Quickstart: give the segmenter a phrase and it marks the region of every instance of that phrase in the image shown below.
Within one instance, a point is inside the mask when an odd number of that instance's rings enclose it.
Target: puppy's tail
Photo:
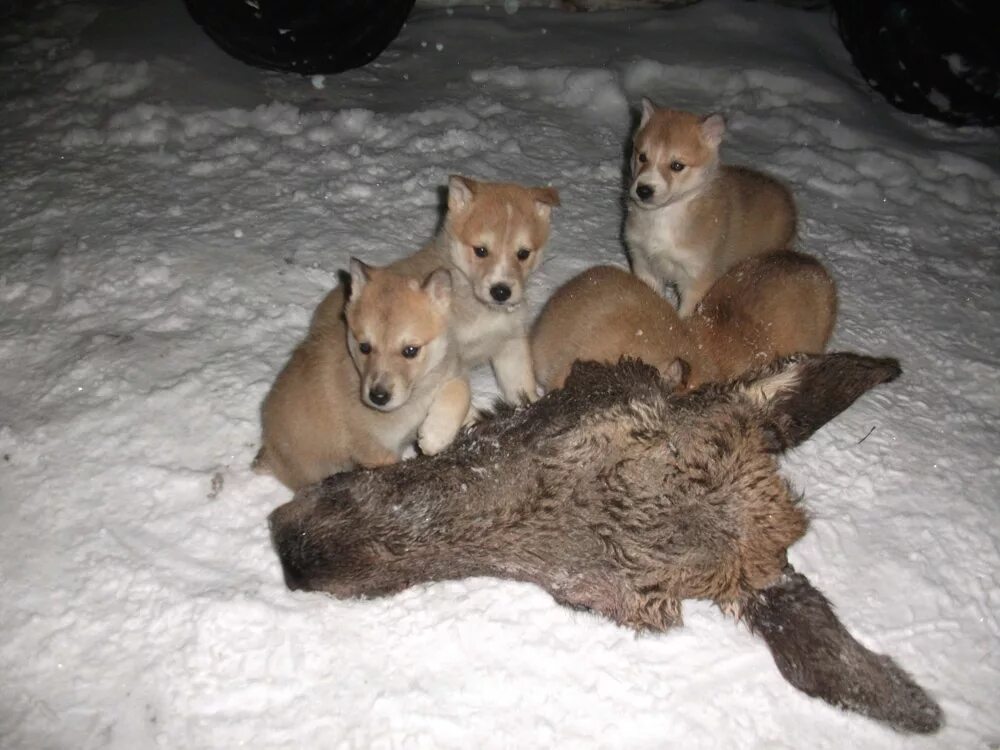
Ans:
[[[753,632],[764,638],[782,675],[793,685],[807,694],[844,709],[860,713],[887,724],[898,731],[927,734],[937,731],[944,724],[943,712],[934,700],[903,670],[889,657],[872,652],[855,640],[838,619],[826,598],[804,577],[788,566],[783,576],[774,584],[757,592],[741,604],[741,617]]]

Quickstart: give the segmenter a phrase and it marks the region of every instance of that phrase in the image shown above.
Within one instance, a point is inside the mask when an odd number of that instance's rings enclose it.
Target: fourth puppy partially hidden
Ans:
[[[717,281],[690,318],[681,318],[672,305],[635,276],[622,269],[609,266],[594,267],[583,272],[555,292],[536,321],[532,333],[532,354],[538,381],[546,390],[562,386],[575,359],[613,363],[623,356],[638,358],[658,368],[664,376],[692,387],[705,382],[724,381],[775,358],[797,352],[818,353],[824,351],[835,325],[837,302],[835,284],[826,269],[814,258],[791,251],[780,251],[744,260]]]

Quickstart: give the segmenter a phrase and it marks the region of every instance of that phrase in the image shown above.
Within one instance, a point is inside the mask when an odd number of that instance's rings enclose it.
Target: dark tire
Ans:
[[[376,58],[398,34],[416,0],[185,0],[190,14],[220,48],[237,59],[257,67],[306,74],[331,74],[367,64]]]
[[[1000,3],[992,0],[833,0],[840,34],[860,74],[892,104],[902,110],[959,125],[1000,125]]]

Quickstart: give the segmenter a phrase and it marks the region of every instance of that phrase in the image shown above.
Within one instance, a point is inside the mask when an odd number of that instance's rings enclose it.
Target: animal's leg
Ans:
[[[854,639],[837,618],[829,602],[808,581],[789,566],[777,582],[750,597],[743,603],[741,616],[751,629],[766,641],[782,674],[790,683],[810,696],[818,697],[835,706],[858,712],[885,723],[902,732],[933,733],[943,725],[943,714],[936,702],[904,671],[889,657],[872,652]]]
[[[620,622],[638,630],[644,630],[663,631],[682,624],[681,600],[658,591],[634,595],[635,600],[625,613],[627,617]]]
[[[615,585],[600,585],[588,579],[555,590],[549,589],[558,602],[569,607],[587,609],[601,614],[619,624],[640,631],[664,631],[682,623],[681,601],[655,588],[638,592],[626,591]]]
[[[529,343],[526,336],[507,340],[491,361],[504,399],[510,403],[519,404],[524,400],[533,401],[538,399]]]
[[[663,281],[653,270],[652,265],[643,253],[633,252],[630,255],[630,261],[633,274],[653,289],[658,294],[663,294]]]
[[[482,410],[473,405],[470,404],[468,411],[462,423],[462,427],[466,427],[474,425],[483,420],[483,414]]]
[[[431,406],[427,416],[419,429],[418,444],[424,454],[433,455],[441,451],[453,441],[470,411],[471,395],[469,384],[466,378],[460,377],[446,382],[440,390]]]
[[[678,313],[682,319],[688,317],[695,311],[698,304],[704,297],[712,286],[715,280],[714,275],[706,273],[692,281],[683,288],[678,287],[678,291],[680,298],[680,304],[678,309]]]

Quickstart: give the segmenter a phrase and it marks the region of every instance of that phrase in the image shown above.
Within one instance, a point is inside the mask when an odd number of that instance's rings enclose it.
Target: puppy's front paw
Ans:
[[[454,436],[452,432],[446,429],[442,429],[440,425],[435,425],[430,422],[425,422],[420,429],[418,435],[418,445],[422,453],[426,455],[434,455],[440,452],[449,445]]]

